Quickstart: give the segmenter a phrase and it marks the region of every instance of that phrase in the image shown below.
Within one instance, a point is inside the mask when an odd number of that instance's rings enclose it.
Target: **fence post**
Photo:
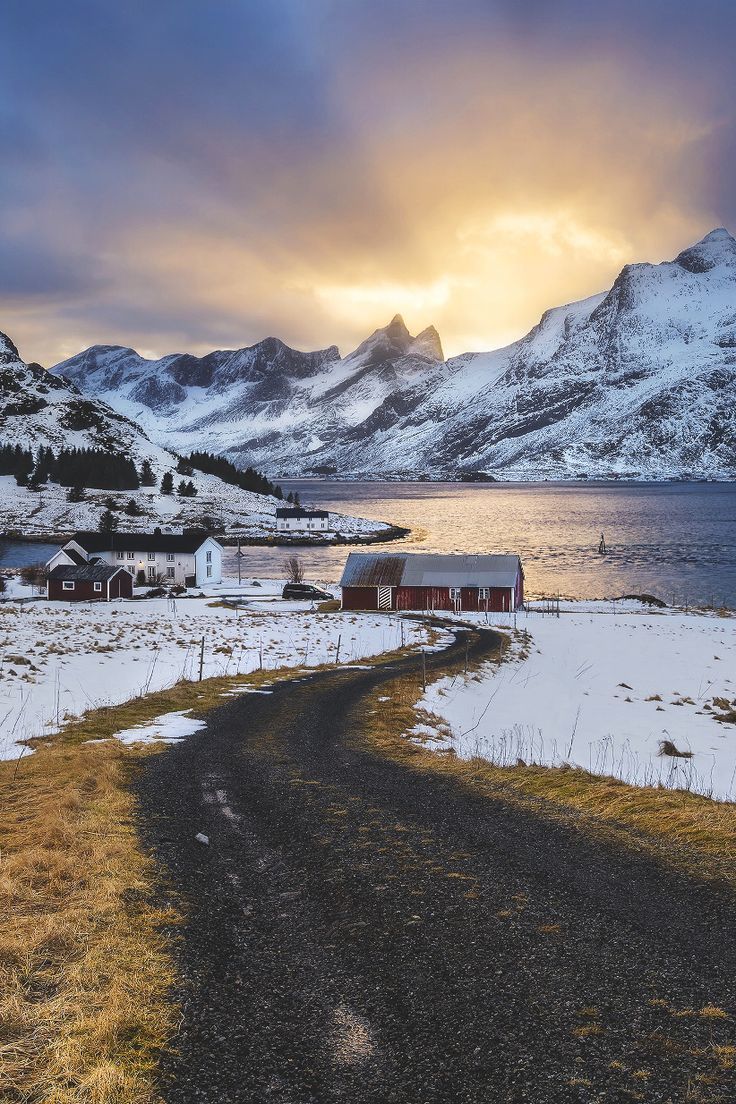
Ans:
[[[424,647],[422,647],[422,681],[423,689],[426,693],[426,653]]]
[[[203,636],[201,641],[200,652],[199,675],[199,681],[202,681],[203,675],[204,650],[205,646],[205,637]]]
[[[341,634],[339,634],[337,640],[335,663],[336,665],[339,664],[339,659],[341,640]]]

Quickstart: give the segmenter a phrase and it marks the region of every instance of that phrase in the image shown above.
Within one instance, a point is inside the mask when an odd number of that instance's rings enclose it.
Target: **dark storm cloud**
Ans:
[[[393,310],[433,311],[453,346],[530,325],[543,305],[598,289],[623,261],[673,252],[713,222],[736,224],[734,121],[733,8],[724,1],[583,4],[574,0],[258,0],[146,0],[4,0],[0,20],[0,327],[17,334],[31,354],[49,361],[95,339],[159,348],[250,342],[271,331],[300,344],[351,343]],[[512,289],[518,272],[533,270],[525,291]],[[563,281],[551,274],[567,263]]]

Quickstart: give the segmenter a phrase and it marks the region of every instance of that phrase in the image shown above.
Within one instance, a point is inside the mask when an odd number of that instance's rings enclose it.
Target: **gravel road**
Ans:
[[[734,1102],[736,1093],[727,1045],[733,1044],[736,945],[732,894],[669,869],[647,854],[624,850],[571,824],[545,818],[541,810],[485,796],[458,780],[385,759],[360,738],[368,695],[401,671],[418,670],[415,656],[381,668],[320,673],[275,686],[272,693],[242,693],[208,715],[208,728],[145,762],[136,784],[143,814],[145,840],[164,870],[163,896],[173,887],[188,911],[177,945],[183,1016],[177,1048],[161,1069],[161,1093],[168,1102],[313,1104],[494,1104],[502,1102]],[[429,657],[428,668],[440,670],[448,655],[466,647],[477,657],[497,646],[493,633],[459,632],[454,647]],[[195,841],[198,831],[209,836],[209,846]]]

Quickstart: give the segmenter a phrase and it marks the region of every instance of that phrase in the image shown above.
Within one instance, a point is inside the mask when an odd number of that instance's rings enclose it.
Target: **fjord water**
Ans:
[[[372,547],[378,550],[520,553],[524,563],[529,594],[589,598],[614,597],[629,593],[650,593],[669,601],[736,606],[736,483],[500,483],[478,484],[434,483],[347,483],[303,480],[283,482],[284,491],[298,490],[302,503],[391,522],[412,530],[408,539]],[[312,579],[338,580],[348,551],[339,546],[321,549],[305,548],[298,550]],[[287,553],[284,549],[247,548],[242,570],[248,573],[276,574]],[[596,552],[603,532],[610,552],[603,557]],[[228,558],[229,575],[236,560]]]

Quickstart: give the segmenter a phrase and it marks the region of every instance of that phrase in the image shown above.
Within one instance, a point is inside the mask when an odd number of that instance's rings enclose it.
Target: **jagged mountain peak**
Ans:
[[[425,356],[433,360],[444,361],[444,355],[440,336],[437,330],[433,325],[429,325],[416,336],[412,343],[411,351],[419,355]]]
[[[698,242],[680,253],[675,259],[674,263],[693,273],[704,273],[721,266],[733,267],[736,276],[736,241],[726,228],[721,227],[713,230]]]
[[[377,329],[356,348],[347,359],[363,358],[369,356],[371,360],[385,360],[407,355],[420,356],[434,360],[443,360],[443,354],[440,338],[434,326],[429,326],[415,337],[411,335],[401,315],[397,313],[386,326]]]
[[[0,332],[0,363],[7,363],[11,361],[20,360],[20,356],[17,348],[6,334]]]

